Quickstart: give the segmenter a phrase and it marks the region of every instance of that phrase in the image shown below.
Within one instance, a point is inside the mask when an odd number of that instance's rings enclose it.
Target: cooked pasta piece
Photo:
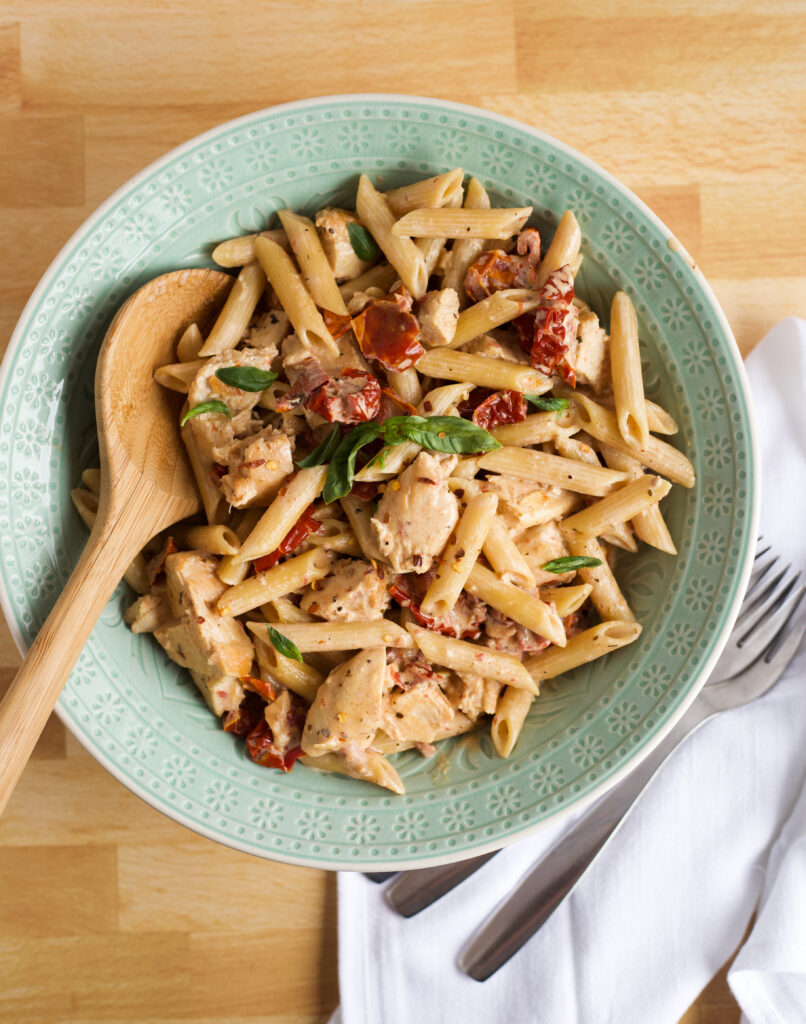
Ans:
[[[530,394],[540,394],[550,388],[550,382],[539,372],[522,364],[444,348],[437,348],[426,351],[415,364],[418,371],[435,378],[466,382],[472,385],[494,389],[508,389]]]
[[[395,222],[392,228],[392,235],[407,237],[432,237],[498,239],[508,238],[518,233],[525,224],[532,212],[532,207],[505,209],[457,208],[444,207],[440,208],[423,208],[411,211]]]
[[[455,240],[448,256],[446,269],[442,283],[443,288],[452,288],[458,292],[461,307],[467,306],[467,296],[464,289],[464,282],[469,267],[484,249],[486,243],[484,239],[469,239],[463,238]],[[467,209],[489,209],[491,204],[486,191],[478,178],[472,178],[468,184],[463,205]]]
[[[469,672],[518,688],[525,689],[537,695],[538,688],[519,660],[514,656],[455,639],[409,624],[407,628],[417,646],[429,661],[460,673]]]
[[[212,258],[218,265],[229,268],[243,266],[256,260],[254,244],[256,239],[259,235],[270,239],[286,249],[290,248],[288,239],[284,231],[277,229],[232,238],[220,243],[213,251]]]
[[[399,237],[393,233],[395,218],[384,196],[375,189],[366,175],[361,175],[359,182],[356,205],[359,216],[391,264],[395,269],[403,283],[415,299],[421,298],[427,289],[428,276],[423,255],[411,238]]]
[[[243,335],[253,315],[266,286],[266,275],[257,263],[250,263],[243,267],[232,287],[224,305],[199,352],[199,357],[208,357],[235,347]]]
[[[538,635],[561,647],[566,645],[565,632],[561,618],[553,609],[538,598],[499,578],[492,572],[479,564],[475,564],[471,571],[465,586],[468,591],[505,615],[530,629]]]
[[[610,346],[611,374],[617,421],[620,433],[626,442],[641,449],[645,448],[649,439],[649,432],[643,386],[637,320],[633,305],[628,295],[618,291],[612,300]]]
[[[287,534],[310,504],[320,495],[327,475],[327,466],[318,466],[299,470],[289,483],[285,485],[255,526],[252,532],[243,543],[239,552],[232,557],[235,565],[250,561],[275,551]]]
[[[583,582],[591,585],[591,599],[594,606],[603,619],[610,620],[635,621],[635,617],[619,587],[607,561],[606,552],[598,540],[592,538],[583,540],[569,539],[567,544],[573,555],[594,558],[602,562],[599,566],[578,569],[578,573]]]
[[[626,479],[626,474],[600,467],[595,467],[569,459],[528,449],[506,447],[487,453],[480,458],[479,464],[482,469],[508,474],[545,485],[561,487],[568,490],[584,494],[599,496],[607,494]]]
[[[581,243],[581,230],[576,217],[569,209],[563,214],[551,243],[538,268],[537,275],[537,288],[542,287],[553,272],[565,266],[573,266],[579,255]]]
[[[637,537],[646,543],[664,552],[676,555],[677,551],[658,504],[655,504],[640,512],[631,521]],[[600,451],[608,466],[626,473],[632,480],[645,475],[640,463],[630,456],[616,450],[609,445],[600,443]]]
[[[641,635],[642,627],[632,620],[607,620],[572,637],[564,649],[552,648],[526,659],[524,666],[537,682],[562,675],[581,665],[597,659],[612,651],[634,642]]]
[[[342,314],[347,314],[347,309],[329,262],[320,242],[316,228],[311,220],[286,209],[278,211],[278,215],[288,238],[291,250],[297,261],[303,281],[308,292],[318,306]]]
[[[423,208],[435,208],[449,205],[456,196],[461,197],[464,172],[461,167],[436,176],[411,183],[385,192],[384,196],[391,210],[397,218],[412,210]]]
[[[457,348],[495,329],[536,308],[539,303],[539,297],[535,292],[521,288],[514,288],[497,291],[461,312],[449,348]],[[541,376],[534,393],[539,394],[549,389],[550,382]]]
[[[239,616],[272,600],[298,590],[326,576],[336,556],[320,548],[314,548],[307,552],[248,578],[225,591],[218,600],[217,607],[221,614]]]
[[[289,623],[282,628],[283,635],[293,642],[300,652],[339,651],[361,650],[365,648],[384,646],[399,648],[413,648],[414,643],[407,633],[396,623],[387,619],[365,622],[329,622]],[[249,622],[248,627],[254,632],[265,631],[265,623]]]
[[[526,690],[507,687],[501,693],[491,726],[491,737],[497,753],[503,758],[510,757],[520,735],[524,722],[535,699],[535,694]]]
[[[661,500],[670,490],[671,484],[660,477],[646,474],[620,487],[608,496],[563,521],[561,527],[565,537],[582,539],[600,536],[610,528],[626,522]]]

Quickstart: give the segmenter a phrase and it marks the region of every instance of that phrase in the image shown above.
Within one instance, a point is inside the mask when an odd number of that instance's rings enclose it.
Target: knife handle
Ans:
[[[480,981],[486,980],[515,954],[540,928],[575,887],[588,868],[621,825],[654,775],[673,750],[693,731],[713,714],[715,709],[701,697],[694,703],[676,726],[632,773],[616,785],[581,818],[556,846],[545,855],[474,936],[460,955],[458,965],[469,976]]]

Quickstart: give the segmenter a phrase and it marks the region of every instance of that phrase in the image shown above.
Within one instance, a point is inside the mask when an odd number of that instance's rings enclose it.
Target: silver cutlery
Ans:
[[[740,613],[725,649],[710,678],[709,685],[733,675],[753,662],[770,642],[769,628],[754,632],[757,626],[763,625],[761,619],[776,601],[786,600],[798,578],[789,566],[781,567],[779,558],[771,552],[770,546],[760,540]],[[444,866],[411,870],[400,875],[384,893],[390,906],[403,916],[411,917],[423,910],[461,883],[495,855],[497,851]]]
[[[460,955],[458,963],[462,970],[477,981],[486,980],[515,954],[544,923],[573,890],[589,866],[619,828],[660,767],[684,739],[717,713],[747,704],[768,692],[794,657],[806,632],[806,587],[790,566],[778,568],[778,559],[766,551],[757,556],[748,592],[727,646],[710,680],[671,732],[626,779],[612,789],[583,816],[565,837],[549,851],[474,935]]]

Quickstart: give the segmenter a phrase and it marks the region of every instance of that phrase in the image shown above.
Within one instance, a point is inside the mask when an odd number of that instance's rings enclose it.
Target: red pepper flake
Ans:
[[[313,518],[314,504],[308,506],[277,548],[272,552],[253,561],[253,565],[256,572],[262,572],[273,567],[282,557],[291,553],[312,533],[320,532],[322,524]]]
[[[270,702],[275,700],[276,694],[273,684],[271,682],[258,677],[248,675],[240,677],[240,681],[244,688],[258,694],[265,700]]]

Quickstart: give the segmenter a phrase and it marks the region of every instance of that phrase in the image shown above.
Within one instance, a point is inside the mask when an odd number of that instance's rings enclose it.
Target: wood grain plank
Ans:
[[[204,18],[160,10],[148,18],[106,10],[90,18],[59,16],[57,9],[23,24],[23,100],[28,105],[103,107],[176,105],[195,102],[202,95],[213,92],[219,102],[249,102],[253,109],[310,94],[366,91],[427,92],[442,96],[463,90],[470,78],[482,88],[514,88],[515,75],[512,0],[492,5],[471,0],[462,6],[462,21],[474,27],[457,47],[455,22],[442,3],[418,3],[416,17],[389,18],[389,6],[379,0],[358,5],[340,0],[324,4],[306,0],[291,5],[274,1],[256,5],[232,5],[226,10],[210,9]],[[77,73],[82,63],[91,63],[92,76]],[[424,89],[424,69],[437,69]]]
[[[231,930],[236,919],[240,930],[258,932],[267,927],[267,904],[257,895],[271,885],[271,915],[278,920],[282,919],[289,930],[317,929],[321,923],[321,907],[328,882],[326,873],[281,863],[267,863],[255,857],[225,848],[185,832],[189,840],[156,845],[137,844],[118,848],[118,875],[121,931],[173,931],[202,932]],[[205,893],[204,901],[198,901],[198,893]]]
[[[745,86],[756,84],[762,86],[773,76],[801,75],[806,57],[806,19],[743,9],[726,18],[721,14],[674,15],[665,12],[647,16],[636,6],[641,13],[615,19],[604,9],[600,17],[591,17],[589,12],[573,19],[574,73],[558,72],[556,61],[540,59],[543,54],[560,54],[569,42],[569,17],[546,18],[545,6],[538,0],[524,0],[516,6],[517,90],[547,89],[553,93],[578,89],[581,80],[587,91],[657,90],[665,92],[719,89],[729,68],[741,68]]]
[[[51,1019],[59,1015],[70,1021],[96,1022],[113,1017],[148,1017],[157,1007],[162,1015],[177,1016],[185,1005],[191,984],[190,941],[187,935],[175,934],[141,935],[109,933],[102,935],[14,940],[3,937],[0,941],[0,977],[10,982],[0,987],[0,1020],[21,1024],[29,1018],[39,1016]]]
[[[82,205],[84,201],[84,167],[83,122],[80,116],[53,118],[23,117],[0,120],[0,153],[15,153],[15,160],[0,160],[0,208],[57,207]]]
[[[4,116],[18,111],[21,104],[21,66],[20,43],[20,27],[19,23],[0,24],[0,115]]]
[[[118,927],[118,910],[116,848],[112,846],[80,847],[48,847],[28,846],[0,848],[0,891],[4,894],[0,906],[0,933],[4,939],[34,939],[42,936],[61,937],[103,932],[115,932]],[[23,887],[15,884],[17,879],[24,876],[28,883]]]
[[[745,357],[774,325],[789,316],[803,316],[806,311],[806,277],[775,277],[744,280],[709,278],[710,283],[723,309],[732,328],[741,352]]]

